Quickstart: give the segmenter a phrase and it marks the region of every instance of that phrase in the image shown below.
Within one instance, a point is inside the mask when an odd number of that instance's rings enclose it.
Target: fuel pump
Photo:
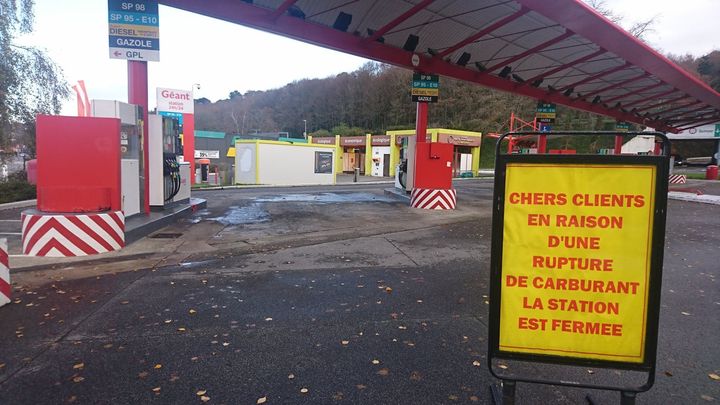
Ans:
[[[182,156],[183,151],[179,136],[179,125],[177,119],[166,116],[154,115],[149,115],[149,165],[150,187],[150,206],[154,209],[161,209],[173,202],[175,197],[181,189],[182,180],[180,172],[180,165],[177,158],[178,155]]]

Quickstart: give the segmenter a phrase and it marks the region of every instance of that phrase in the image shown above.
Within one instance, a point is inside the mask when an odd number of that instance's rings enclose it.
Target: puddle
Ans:
[[[217,259],[210,259],[212,260],[208,260],[193,262],[181,262],[178,266],[185,268],[191,268],[208,264],[214,263],[220,261]]]
[[[335,203],[347,203],[370,202],[396,202],[396,200],[390,198],[369,193],[345,193],[341,194],[333,193],[322,193],[318,194],[290,194],[274,197],[261,197],[254,200],[258,202],[300,202],[324,204]]]
[[[255,203],[251,205],[242,207],[235,206],[231,206],[225,214],[224,216],[211,218],[207,218],[207,220],[219,222],[224,225],[233,225],[252,224],[266,222],[270,220],[270,214],[261,208],[260,204]]]

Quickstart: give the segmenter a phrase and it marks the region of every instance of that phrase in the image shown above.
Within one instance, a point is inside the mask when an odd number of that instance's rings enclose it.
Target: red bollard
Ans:
[[[706,180],[717,180],[718,178],[718,165],[708,165],[706,168]]]

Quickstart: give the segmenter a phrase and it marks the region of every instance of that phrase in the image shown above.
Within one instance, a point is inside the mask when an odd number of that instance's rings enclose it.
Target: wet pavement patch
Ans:
[[[323,204],[338,203],[380,202],[389,202],[393,203],[397,201],[383,196],[379,196],[371,193],[321,193],[317,194],[288,194],[270,197],[261,197],[256,199],[257,202],[299,202]]]
[[[262,208],[260,204],[255,203],[250,205],[242,207],[232,205],[224,215],[219,217],[207,218],[207,220],[219,222],[224,225],[231,225],[254,224],[270,221],[270,214]]]

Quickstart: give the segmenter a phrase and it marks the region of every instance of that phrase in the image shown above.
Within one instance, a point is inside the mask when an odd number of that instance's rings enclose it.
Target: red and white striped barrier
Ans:
[[[457,200],[456,189],[416,189],[418,188],[412,190],[410,203],[412,208],[429,209],[436,209],[447,210],[456,208]]]
[[[670,175],[669,178],[669,183],[672,184],[685,184],[686,182],[687,176],[685,175]]]
[[[11,285],[9,273],[9,260],[7,239],[3,238],[0,241],[0,307],[3,306],[11,301]]]
[[[124,245],[124,216],[121,210],[112,212],[83,214],[58,214],[22,213],[22,231],[23,253],[30,256],[64,257],[92,255],[121,249]]]

